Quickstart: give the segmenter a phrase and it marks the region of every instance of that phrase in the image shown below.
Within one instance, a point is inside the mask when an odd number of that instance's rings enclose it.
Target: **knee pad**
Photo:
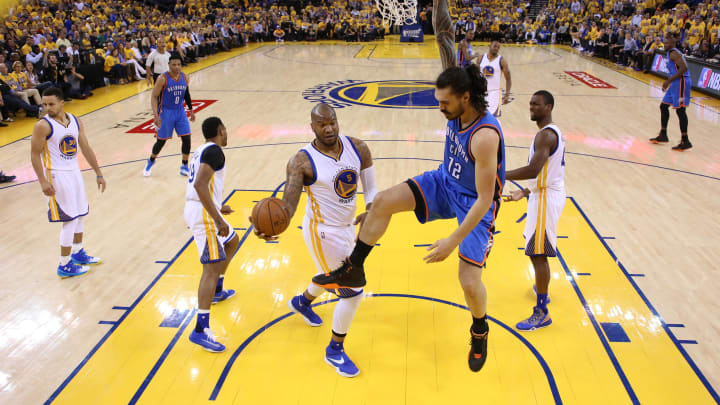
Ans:
[[[74,233],[83,233],[84,231],[84,217],[78,217],[72,222],[76,222]]]
[[[333,315],[333,323],[332,328],[333,332],[342,335],[347,334],[353,318],[362,299],[362,289],[357,290],[349,289],[338,289],[337,292],[341,298],[335,308]],[[344,297],[339,294],[346,294],[350,296]]]
[[[162,139],[157,139],[152,149],[152,154],[157,155],[158,155],[164,146],[166,142],[166,140]]]
[[[182,154],[186,154],[184,155],[190,154],[191,148],[191,142],[190,135],[185,135],[187,136],[180,136],[182,144],[181,145],[181,150]]]
[[[73,243],[74,234],[77,227],[78,218],[74,219],[75,220],[65,222],[62,224],[62,228],[60,234],[60,247],[71,247]]]

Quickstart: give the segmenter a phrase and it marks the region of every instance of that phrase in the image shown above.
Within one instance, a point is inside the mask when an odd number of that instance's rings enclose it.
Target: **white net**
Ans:
[[[376,0],[376,6],[382,17],[383,23],[388,25],[392,24],[396,25],[409,24],[413,24],[417,22],[417,0]]]

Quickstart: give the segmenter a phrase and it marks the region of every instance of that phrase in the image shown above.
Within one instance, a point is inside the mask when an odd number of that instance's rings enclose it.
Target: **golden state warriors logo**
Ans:
[[[490,66],[484,66],[482,70],[483,75],[487,78],[489,78],[493,76],[495,72],[494,71],[494,67]]]
[[[328,103],[337,109],[353,105],[359,105],[386,108],[424,109],[433,109],[438,107],[438,103],[434,96],[435,87],[434,82],[417,80],[367,81],[346,80],[316,86],[303,92],[304,97],[307,101]]]
[[[77,143],[75,137],[71,135],[66,135],[59,141],[59,149],[62,154],[67,157],[74,157],[77,153]]]
[[[353,198],[357,190],[357,174],[355,170],[351,169],[343,169],[335,176],[334,183],[334,188],[336,193],[341,199],[345,200],[349,200]]]

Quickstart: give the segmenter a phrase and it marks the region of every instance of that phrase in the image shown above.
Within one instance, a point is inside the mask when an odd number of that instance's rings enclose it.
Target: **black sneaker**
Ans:
[[[485,363],[487,355],[487,343],[489,331],[482,334],[478,334],[473,332],[471,327],[470,334],[471,332],[471,348],[468,355],[468,363],[471,371],[476,372],[480,371],[483,367]]]
[[[2,183],[11,182],[15,180],[16,176],[12,175],[11,176],[5,175],[1,172],[0,173],[0,183]]]
[[[665,143],[669,142],[669,140],[666,134],[661,132],[658,136],[654,138],[650,138],[650,142],[658,144],[659,143]]]
[[[682,151],[692,148],[692,145],[689,140],[682,140],[679,144],[671,148],[673,149],[671,150]]]
[[[313,277],[312,282],[320,287],[332,289],[337,288],[357,288],[365,286],[366,282],[364,270],[362,266],[351,265],[349,258],[347,258],[343,263],[341,267],[329,273],[320,274]]]

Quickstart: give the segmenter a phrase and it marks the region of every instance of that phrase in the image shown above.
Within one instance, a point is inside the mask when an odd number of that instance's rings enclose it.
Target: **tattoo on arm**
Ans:
[[[439,48],[443,69],[444,70],[448,68],[457,66],[455,47],[455,36],[454,29],[448,6],[448,0],[433,0],[433,8],[432,21],[437,43]]]
[[[286,173],[286,182],[283,196],[283,200],[287,203],[290,209],[290,217],[292,217],[296,211],[303,188],[306,177],[312,178],[312,167],[310,162],[304,152],[298,152],[290,161],[287,166]]]

